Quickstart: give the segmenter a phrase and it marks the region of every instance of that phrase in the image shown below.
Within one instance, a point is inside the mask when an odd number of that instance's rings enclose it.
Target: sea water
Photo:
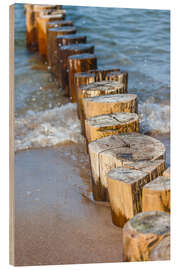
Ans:
[[[63,6],[67,13],[67,20],[72,20],[79,34],[83,34],[87,36],[87,42],[95,45],[95,51],[98,61],[98,67],[120,67],[121,70],[127,71],[129,75],[128,90],[129,93],[136,93],[138,96],[138,107],[141,132],[145,133],[168,134],[170,131],[170,11],[164,10],[131,9],[117,8],[87,7],[71,6]],[[38,53],[30,53],[26,48],[26,32],[24,4],[15,4],[15,118],[15,151],[37,148],[51,147],[71,141],[75,143],[79,143],[84,142],[84,138],[81,134],[81,129],[77,114],[76,105],[69,102],[68,98],[64,97],[64,92],[58,86],[56,81],[50,73],[47,63],[43,63]]]

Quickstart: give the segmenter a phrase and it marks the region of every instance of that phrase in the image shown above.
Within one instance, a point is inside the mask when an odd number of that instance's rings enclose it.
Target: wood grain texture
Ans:
[[[135,170],[127,168],[116,168],[111,170],[108,174],[107,183],[108,181],[108,191],[110,202],[112,218],[113,223],[119,227],[123,227],[126,222],[142,210],[141,203],[142,186],[149,182],[150,178],[148,174],[139,170]]]
[[[137,95],[131,94],[116,94],[114,95],[107,95],[99,96],[88,98],[84,98],[83,101],[83,109],[85,117],[85,119],[96,116],[104,114],[117,113],[123,112],[132,113],[138,113]]]
[[[70,34],[72,34],[76,33],[76,29],[75,27],[65,26],[66,27],[62,27],[52,28],[48,29],[48,63],[50,67],[51,65],[51,70],[54,75],[56,71],[57,53],[58,49],[57,46],[56,37],[59,36]]]
[[[138,132],[139,130],[139,122],[138,115],[134,113],[115,113],[111,114],[105,114],[92,117],[85,120],[85,131],[87,142],[88,143],[95,140],[102,138],[106,136],[109,136],[117,134],[125,133]]]
[[[143,187],[142,198],[142,211],[160,211],[170,213],[170,179],[167,178],[163,176],[160,176],[148,184]]]
[[[112,217],[112,220],[114,224],[122,228],[126,222],[131,218],[138,213],[142,211],[142,190],[144,185],[145,185],[157,177],[157,176],[162,175],[165,168],[165,160],[156,160],[154,161],[144,161],[136,162],[129,166],[123,163],[123,167],[116,168],[111,170],[108,174],[107,183],[108,181],[108,194],[110,201]]]
[[[106,77],[107,74],[111,72],[120,71],[120,68],[100,68],[96,69],[93,69],[87,72],[95,74],[96,76],[96,82],[104,81]]]
[[[164,171],[163,176],[169,178],[170,180],[170,167],[168,168]]]
[[[77,111],[79,119],[80,119],[81,115],[81,109],[79,104],[81,103],[78,102],[80,98],[79,95],[80,91],[80,87],[83,85],[88,85],[86,84],[94,83],[96,79],[96,75],[92,73],[86,72],[79,72],[81,73],[76,73],[74,77],[75,87],[76,95],[77,107]]]
[[[64,15],[63,10],[60,10],[59,14],[56,14],[44,15],[44,13],[40,14],[40,15],[37,19],[37,34],[38,46],[38,50],[40,54],[43,58],[47,60],[48,48],[47,31],[47,26],[48,22],[52,21],[56,21],[63,20],[65,17],[65,13]],[[64,24],[62,25],[58,24],[58,27],[64,26]]]
[[[121,71],[113,71],[109,73],[108,73],[105,78],[105,80],[109,80],[120,81],[118,82],[123,83],[124,87],[124,91],[127,92],[128,86],[128,73],[124,71],[125,72]]]
[[[95,55],[90,53],[79,54],[73,55],[69,57],[68,58],[69,79],[69,91],[71,99],[71,102],[75,102],[77,101],[76,92],[76,88],[75,81],[74,77],[76,73],[85,72],[86,72],[91,69],[97,67],[97,59]]]
[[[123,85],[121,83],[112,81],[100,81],[102,82],[97,82],[86,85],[83,86],[78,89],[77,101],[79,110],[79,114],[81,122],[82,134],[86,135],[85,134],[85,117],[83,105],[83,99],[86,98],[87,98],[104,95],[112,95],[124,93]]]
[[[114,168],[119,167],[129,166],[141,161],[151,161],[161,159],[165,159],[165,146],[159,141],[149,136],[143,135],[139,133],[132,133],[128,134],[123,134],[110,136],[102,138],[96,141],[91,142],[88,146],[89,150],[90,159],[92,175],[92,179],[93,195],[95,200],[105,201],[108,200],[107,183],[107,174],[110,170]]]
[[[85,43],[81,43],[82,39],[83,38],[78,38],[76,39],[74,38],[70,40],[72,40],[73,44],[64,46],[58,46],[58,53],[57,66],[56,68],[57,72],[57,76],[59,84],[64,90],[65,88],[65,92],[67,96],[70,96],[69,79],[69,72],[71,72],[68,65],[68,57],[72,56],[73,55],[86,54],[84,53],[90,54],[94,52],[94,45]],[[73,91],[72,89],[71,93]]]
[[[170,235],[170,215],[164,212],[154,211],[156,212],[143,212],[138,214],[126,223],[123,229],[123,244],[124,260],[132,262],[139,261],[150,261],[150,254],[153,249],[158,245],[160,241]]]

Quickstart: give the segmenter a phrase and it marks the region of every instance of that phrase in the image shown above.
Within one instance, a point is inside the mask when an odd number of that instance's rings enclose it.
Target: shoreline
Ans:
[[[96,202],[92,200],[90,181],[90,171],[88,157],[86,150],[85,145],[72,143],[51,148],[36,149],[17,152],[15,155],[15,241],[16,265],[21,266],[29,265],[66,264],[102,263],[123,261],[122,252],[122,229],[112,224],[109,203],[104,203]],[[169,137],[163,136],[157,137],[166,144],[167,152],[167,158],[166,163],[170,164],[169,143],[168,145]]]

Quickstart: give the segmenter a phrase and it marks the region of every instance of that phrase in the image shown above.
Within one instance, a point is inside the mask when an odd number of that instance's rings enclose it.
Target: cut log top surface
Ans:
[[[130,169],[126,168],[122,168],[120,167],[118,168],[113,169],[108,173],[108,177],[116,181],[121,181],[127,184],[132,184],[148,176],[148,174],[144,172],[137,170]]]
[[[86,98],[85,100],[87,100],[89,102],[106,103],[118,103],[116,102],[126,103],[133,100],[137,98],[137,95],[135,94],[116,94],[114,95],[105,95],[93,97]]]
[[[46,12],[41,12],[40,14],[40,18],[44,19],[55,18],[63,18],[66,12],[64,10],[60,10],[60,12],[59,10],[57,14],[57,12],[50,14],[46,14]]]
[[[73,22],[71,21],[67,21],[61,20],[57,21],[59,20],[55,21],[48,22],[47,26],[49,27],[47,28],[52,28],[50,27],[56,28],[60,26],[73,26]]]
[[[140,161],[154,160],[159,159],[163,159],[165,156],[165,146],[159,141],[149,136],[138,133],[131,133],[129,134],[122,134],[105,137],[96,141],[89,143],[89,151],[91,152],[95,152],[96,154],[101,153],[116,158],[117,160],[121,160],[124,164],[125,161],[129,162]]]
[[[105,91],[109,90],[123,87],[123,84],[115,81],[100,81],[102,82],[97,82],[89,84],[85,86],[80,87],[80,89],[84,90],[88,91],[86,90],[95,91],[99,90],[101,91]]]
[[[86,72],[79,72],[81,73],[76,73],[75,76],[75,78],[89,78],[94,77],[95,79],[95,74],[93,74]]]
[[[135,122],[134,121],[138,120],[138,115],[134,113],[113,113],[115,114],[110,114],[95,116],[86,120],[88,124],[88,125],[93,126],[99,128],[103,128],[103,130],[106,126],[108,129],[120,125],[130,123],[131,121]]]
[[[145,234],[150,234],[163,235],[170,232],[170,215],[164,212],[154,211],[152,212],[142,212],[138,214],[127,222],[125,226],[127,226],[127,224],[128,222],[130,226],[140,233]]]
[[[94,58],[97,57],[93,54],[90,54],[87,53],[83,54],[78,54],[70,56],[69,57],[70,60],[75,60],[73,59],[77,60],[81,60],[85,59],[83,60],[88,59]]]
[[[64,26],[66,27],[59,27],[51,28],[47,31],[52,32],[56,32],[60,33],[63,32],[61,33],[65,32],[69,32],[76,31],[76,28],[74,27],[68,26]]]
[[[151,174],[154,170],[158,169],[159,171],[159,168],[162,174],[162,172],[165,168],[165,160],[161,159],[163,160],[156,160],[150,161],[152,160],[144,161],[139,161],[135,163],[131,164],[124,162],[123,166],[131,169],[140,170],[146,173]]]
[[[167,236],[159,242],[151,252],[150,255],[150,260],[153,261],[170,260],[170,236],[171,235]]]
[[[81,34],[75,33],[77,34],[72,34],[60,36],[57,36],[56,39],[78,39],[85,38],[85,36]]]
[[[44,10],[48,9],[51,10],[49,9],[56,10],[60,10],[61,8],[60,4],[59,6],[57,5],[42,5],[38,4],[40,5],[36,4],[38,5],[33,5],[33,10],[36,11]]]
[[[74,44],[62,46],[60,47],[61,49],[61,51],[67,51],[65,50],[70,51],[78,51],[83,50],[81,51],[86,50],[90,49],[89,50],[94,48],[94,45],[92,44],[84,44],[78,43],[80,44]]]
[[[167,178],[163,176],[160,176],[151,182],[145,185],[144,188],[154,190],[155,192],[155,190],[159,191],[164,190],[170,190],[170,179]]]

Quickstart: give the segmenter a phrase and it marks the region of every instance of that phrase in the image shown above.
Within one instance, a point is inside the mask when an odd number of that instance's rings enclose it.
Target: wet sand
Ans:
[[[16,265],[33,265],[87,263],[104,262],[118,262],[122,261],[122,230],[111,223],[111,215],[109,206],[105,204],[93,203],[90,199],[86,198],[91,196],[89,167],[88,158],[81,146],[73,144],[68,146],[64,146],[54,149],[31,150],[17,153],[15,157],[15,251]]]
[[[110,206],[106,203],[96,203],[91,200],[90,173],[88,157],[84,145],[70,144],[65,146],[61,146],[57,148],[32,150],[16,153],[15,158],[15,256],[16,260],[15,264],[19,266],[26,265],[68,264],[72,264],[110,262],[122,262],[122,230],[111,223],[111,219]],[[169,137],[158,138],[165,143],[167,148],[167,164],[169,164]]]

